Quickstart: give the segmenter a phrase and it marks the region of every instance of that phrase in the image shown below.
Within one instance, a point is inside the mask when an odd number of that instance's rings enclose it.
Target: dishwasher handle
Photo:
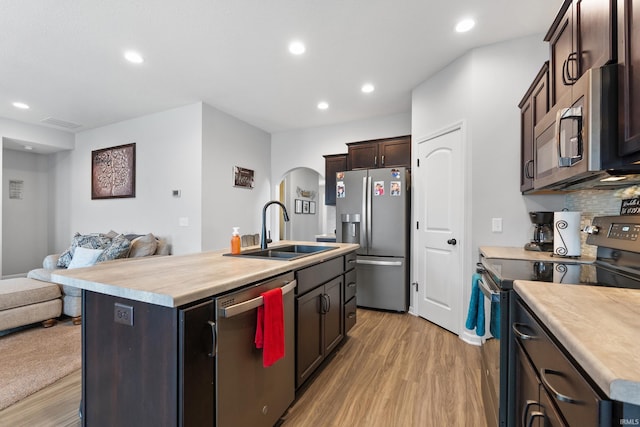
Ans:
[[[264,302],[263,296],[258,296],[258,297],[236,304],[227,307],[219,308],[219,315],[225,318],[229,318],[234,316],[262,306]],[[296,288],[297,284],[297,280],[292,280],[281,287],[283,296],[291,291]]]

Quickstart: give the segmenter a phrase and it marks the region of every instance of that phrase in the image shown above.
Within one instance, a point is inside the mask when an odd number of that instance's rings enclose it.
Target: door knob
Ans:
[[[456,239],[450,239],[446,241],[448,242],[447,243],[451,245],[456,245],[457,243]]]

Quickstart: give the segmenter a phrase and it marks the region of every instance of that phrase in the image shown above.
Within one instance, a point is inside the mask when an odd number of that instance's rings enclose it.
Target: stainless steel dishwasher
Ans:
[[[216,427],[272,427],[287,409],[294,399],[295,392],[294,301],[294,290],[297,284],[292,273],[288,273],[215,299],[217,348],[216,357]],[[263,304],[261,293],[281,286],[283,294],[285,341],[285,356],[266,369],[262,366],[262,349],[256,349],[254,342],[257,318],[257,308]]]

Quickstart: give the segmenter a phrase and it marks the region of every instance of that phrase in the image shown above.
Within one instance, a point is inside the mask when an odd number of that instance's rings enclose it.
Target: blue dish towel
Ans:
[[[491,301],[490,325],[490,332],[496,339],[500,339],[500,301]]]
[[[471,330],[475,329],[478,336],[485,336],[485,323],[484,300],[484,296],[480,290],[478,283],[481,277],[479,273],[473,274],[472,281],[471,296],[469,304],[468,313],[465,327]]]

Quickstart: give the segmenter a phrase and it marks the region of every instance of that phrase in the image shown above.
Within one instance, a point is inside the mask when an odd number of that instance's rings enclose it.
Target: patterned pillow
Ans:
[[[131,243],[124,235],[120,234],[112,239],[109,245],[105,247],[103,252],[98,258],[96,262],[97,263],[109,260],[123,258],[127,258],[131,245]]]
[[[92,234],[82,235],[76,232],[72,240],[71,246],[64,252],[60,256],[57,263],[57,267],[67,268],[77,247],[82,247],[90,249],[104,249],[111,243],[111,239],[101,234]]]

